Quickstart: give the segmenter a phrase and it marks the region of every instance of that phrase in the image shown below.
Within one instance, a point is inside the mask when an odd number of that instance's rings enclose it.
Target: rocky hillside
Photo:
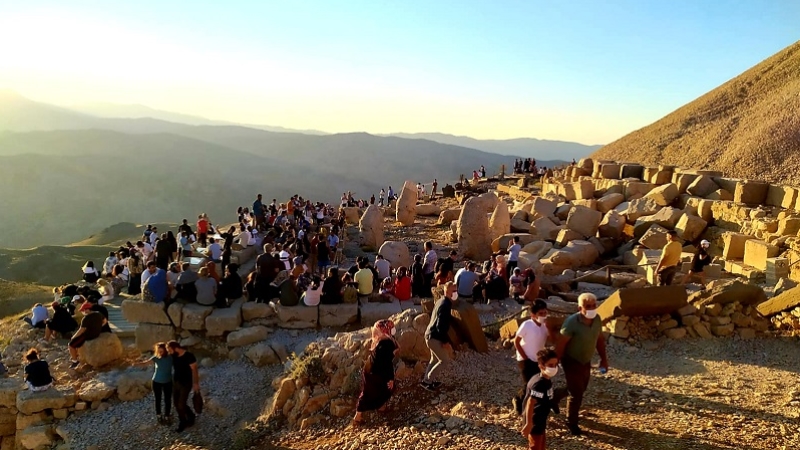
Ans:
[[[596,159],[607,159],[619,161],[633,161],[648,164],[669,164],[687,167],[720,170],[731,176],[761,179],[768,181],[800,185],[800,118],[797,112],[800,108],[800,45],[799,41],[717,88],[650,125],[634,132],[602,148],[592,156]]]

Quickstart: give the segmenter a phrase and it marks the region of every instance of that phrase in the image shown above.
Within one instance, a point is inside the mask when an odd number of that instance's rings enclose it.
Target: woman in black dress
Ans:
[[[392,320],[384,319],[375,323],[372,329],[372,344],[370,353],[366,360],[362,375],[362,392],[357,402],[355,415],[353,421],[355,425],[361,424],[365,421],[362,416],[363,412],[375,410],[383,411],[385,403],[390,399],[394,389],[394,367],[393,360],[400,348],[394,337],[396,330]]]
[[[414,257],[414,262],[411,269],[412,295],[422,298],[426,296],[425,281],[422,260],[422,255],[416,254]],[[429,295],[430,289],[430,285],[427,289]]]

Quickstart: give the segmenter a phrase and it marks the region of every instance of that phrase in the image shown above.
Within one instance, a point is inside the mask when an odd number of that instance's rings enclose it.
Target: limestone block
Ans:
[[[626,216],[629,223],[633,223],[638,219],[643,216],[651,215],[656,213],[662,208],[654,200],[645,197],[645,198],[636,199],[619,205],[615,210]]]
[[[491,239],[487,214],[484,209],[486,201],[477,197],[473,197],[466,200],[462,209],[462,212],[458,220],[457,231],[458,251],[463,257],[475,260],[483,260],[488,259],[491,253],[490,247]],[[493,210],[496,205],[492,205]]]
[[[528,212],[527,212],[523,210],[518,210],[513,212],[511,216],[511,220],[519,220],[524,222],[528,222]]]
[[[35,426],[52,423],[52,419],[50,415],[46,411],[42,411],[31,415],[26,415],[20,413],[16,415],[16,422],[15,424],[17,432],[33,426]]]
[[[177,302],[171,304],[167,309],[168,316],[172,320],[172,324],[176,327],[181,327],[182,318],[183,314],[183,309],[185,305],[182,303]]]
[[[736,184],[736,188],[734,192],[734,202],[739,203],[743,203],[749,205],[757,205],[765,203],[770,185],[766,183],[746,180],[741,180]]]
[[[614,193],[605,195],[596,201],[596,209],[604,214],[613,209],[623,202],[625,198],[624,194]]]
[[[624,216],[612,209],[605,214],[598,227],[598,233],[600,237],[618,239],[622,237],[626,222]]]
[[[589,180],[583,180],[571,183],[563,183],[559,193],[564,196],[567,200],[586,199],[590,199],[594,198],[594,184]]]
[[[129,322],[136,323],[148,323],[169,325],[170,321],[165,310],[165,303],[160,303],[146,302],[138,300],[132,300],[128,299],[123,301],[121,305],[124,318]]]
[[[421,216],[437,216],[441,213],[441,209],[439,205],[431,203],[422,204],[416,205],[416,215]]]
[[[76,395],[74,389],[68,386],[54,386],[47,390],[40,392],[35,392],[28,390],[18,392],[15,405],[20,414],[27,415],[32,415],[50,409],[59,409],[72,407],[76,401]]]
[[[685,287],[678,285],[671,286],[657,286],[642,288],[627,288],[619,289],[601,304],[597,310],[599,315],[604,322],[623,316],[632,317],[669,314],[685,306],[687,302]]]
[[[531,207],[529,212],[534,215],[538,217],[549,217],[554,215],[557,207],[557,203],[547,199],[543,197],[534,197]]]
[[[508,248],[509,244],[515,237],[519,237],[519,244],[524,247],[526,245],[530,243],[538,240],[537,236],[527,233],[509,233],[503,235],[492,241],[491,247],[493,252],[497,252],[501,250],[505,250]]]
[[[410,181],[405,181],[399,197],[396,203],[396,220],[406,226],[413,225],[416,213],[416,204],[418,200],[418,193],[415,185]]]
[[[22,389],[22,383],[21,379],[7,378],[0,378],[0,408],[16,408],[17,393]]]
[[[275,314],[274,310],[269,305],[265,303],[245,302],[241,307],[242,318],[245,322],[257,319],[270,317]]]
[[[686,192],[693,196],[702,197],[706,197],[720,188],[713,180],[710,176],[704,175],[700,175],[687,187]]]
[[[648,229],[650,224],[657,224],[668,229],[674,229],[684,212],[682,210],[672,207],[664,207],[655,214],[641,217],[636,221],[635,226],[636,232],[641,226],[644,230]],[[637,232],[636,235],[640,235],[643,231],[641,232]]]
[[[750,266],[754,267],[762,271],[767,269],[767,258],[772,258],[778,256],[780,249],[777,247],[761,240],[754,239],[750,239],[745,242],[744,249],[744,264]]]
[[[135,369],[125,371],[121,374],[118,380],[117,393],[117,397],[123,402],[140,400],[148,395],[152,388],[152,372],[148,370],[146,371]]]
[[[769,317],[780,313],[784,311],[788,311],[800,306],[800,287],[795,287],[784,291],[784,292],[758,305],[757,308],[758,313],[765,317]]]
[[[511,219],[510,224],[510,233],[528,233],[531,227],[531,223],[518,219]]]
[[[590,265],[594,263],[600,255],[596,247],[590,242],[582,240],[573,240],[566,245],[562,251],[570,253],[574,255],[575,260],[578,265],[576,268]]]
[[[609,163],[605,164],[600,164],[600,174],[601,178],[608,179],[620,179],[620,165],[613,163]]]
[[[789,217],[779,220],[778,225],[777,234],[784,236],[796,236],[800,230],[800,218]]]
[[[403,311],[399,301],[395,301],[390,303],[367,303],[361,306],[361,324],[365,326],[370,326],[379,320],[388,318]]]
[[[249,345],[266,339],[269,334],[269,329],[263,326],[254,326],[252,327],[242,328],[227,334],[226,341],[228,347],[239,347]]]
[[[440,212],[438,223],[436,224],[443,225],[448,225],[452,222],[458,219],[461,212],[461,208],[451,208]]]
[[[777,185],[769,185],[765,202],[769,206],[781,207],[785,209],[791,209],[796,201],[798,190],[790,187]]]
[[[277,327],[293,329],[312,328],[316,328],[318,321],[318,307],[309,307],[304,305],[292,306],[284,306],[278,303],[271,303],[277,315],[278,319]]]
[[[361,210],[357,207],[345,207],[341,209],[343,209],[345,217],[345,223],[351,225],[356,225],[359,223],[361,215]]]
[[[214,308],[211,306],[205,306],[193,303],[184,306],[182,313],[181,329],[196,331],[205,329],[205,320],[212,312]]]
[[[226,332],[235,330],[239,328],[242,322],[241,306],[245,303],[244,299],[238,299],[233,302],[230,307],[224,308],[216,308],[206,319],[205,327],[207,336],[221,336]]]
[[[698,176],[697,174],[678,172],[673,174],[673,182],[678,188],[679,195],[680,194],[686,193],[687,188],[693,183]]]
[[[376,250],[380,248],[384,241],[384,231],[383,216],[379,206],[373,204],[368,207],[362,216],[359,223],[359,229],[360,233],[359,240],[361,246]]]
[[[722,256],[724,260],[740,260],[744,259],[745,249],[745,244],[747,240],[754,239],[754,237],[752,236],[740,233],[727,232],[723,234],[723,244],[724,244]]]
[[[81,401],[90,402],[95,402],[107,399],[113,396],[116,391],[116,387],[105,382],[105,381],[98,379],[90,379],[83,384],[76,394]]]
[[[116,334],[103,332],[98,338],[86,342],[82,347],[78,349],[79,359],[91,366],[97,368],[121,359],[123,355],[123,348],[120,340]]]
[[[684,213],[676,225],[675,230],[680,238],[686,241],[692,242],[699,238],[707,226],[707,222],[699,217],[687,214]]]
[[[245,354],[258,368],[268,364],[280,364],[281,361],[279,357],[271,347],[271,346],[266,343],[260,343],[250,348]]]
[[[619,178],[621,179],[632,178],[641,179],[644,171],[644,167],[639,164],[629,164],[625,163],[620,165],[620,171]]]
[[[499,201],[496,206],[489,221],[490,238],[494,239],[511,232],[510,227],[511,226],[508,206],[504,201]]]
[[[649,193],[655,186],[651,183],[638,181],[626,181],[624,184],[624,192],[625,198],[629,200],[642,197]]]
[[[358,303],[353,303],[351,304],[319,305],[319,325],[325,327],[340,327],[357,322],[358,312]]]
[[[558,234],[562,228],[554,223],[549,217],[543,217],[536,220],[531,224],[530,233],[540,237],[543,239],[555,240],[557,238]]]
[[[649,249],[654,250],[662,249],[667,243],[667,234],[668,230],[656,224],[652,224],[639,240],[639,243]]]
[[[400,241],[385,241],[378,251],[391,265],[394,269],[402,266],[406,267],[410,267],[412,263],[411,256],[407,244]]]
[[[575,240],[579,240],[585,238],[583,234],[573,230],[567,229],[563,229],[559,231],[559,232],[556,238],[556,242],[561,246],[566,246],[570,242]]]
[[[647,193],[644,197],[650,199],[660,206],[668,206],[678,197],[678,188],[674,183],[669,183],[654,188]]]
[[[56,438],[52,425],[40,425],[26,428],[19,433],[19,441],[23,448],[28,449],[50,448]]]
[[[141,323],[136,326],[135,333],[135,345],[140,352],[145,352],[152,351],[156,343],[163,342],[167,342],[175,338],[175,329],[170,325],[162,325],[145,323]]]
[[[713,206],[716,201],[707,199],[700,199],[697,203],[697,208],[696,215],[700,217],[704,220],[709,223],[713,222]]]
[[[585,238],[592,237],[596,235],[598,227],[603,217],[601,212],[582,206],[576,206],[570,210],[567,220],[567,228],[580,233]]]
[[[553,244],[549,242],[545,241],[535,241],[527,244],[523,246],[522,251],[523,252],[530,254],[532,258],[539,259],[543,257],[543,256],[553,248]]]
[[[16,433],[16,420],[17,414],[9,412],[7,412],[12,410],[3,409],[5,410],[0,410],[0,440],[1,442],[4,436],[9,437],[13,440],[13,438]],[[0,446],[0,450],[2,450],[2,446]]]
[[[673,172],[670,170],[659,170],[653,174],[651,178],[646,180],[656,185],[662,185],[670,183],[672,178]]]
[[[705,197],[710,200],[731,201],[735,198],[732,193],[726,190],[722,189],[717,189],[717,190],[706,196]]]

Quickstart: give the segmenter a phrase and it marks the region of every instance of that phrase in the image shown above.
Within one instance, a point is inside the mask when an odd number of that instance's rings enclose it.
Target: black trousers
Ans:
[[[585,391],[587,390],[591,376],[591,363],[583,364],[568,357],[564,357],[561,362],[566,380],[566,389],[557,389],[553,399],[557,403],[568,394],[567,400],[568,418],[568,426],[573,427],[578,426],[579,413],[582,403]]]
[[[164,415],[169,416],[171,412],[171,400],[173,388],[173,382],[163,383],[159,383],[154,381],[152,385],[155,398],[155,407],[157,415],[162,415],[162,410],[161,405],[163,396],[164,410]]]
[[[522,386],[514,397],[517,399],[517,413],[521,415],[523,406],[522,401],[524,400],[528,383],[532,377],[540,373],[540,369],[538,363],[529,359],[526,359],[522,361],[516,361],[520,372],[522,382]]]
[[[186,424],[195,420],[195,414],[188,405],[189,397],[191,390],[191,385],[186,385],[179,382],[174,382],[173,401],[180,423]]]

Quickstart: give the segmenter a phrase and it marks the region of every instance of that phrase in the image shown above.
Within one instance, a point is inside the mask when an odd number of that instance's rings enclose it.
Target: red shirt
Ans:
[[[208,222],[206,219],[202,219],[197,221],[197,228],[198,234],[207,234],[208,232]]]
[[[395,297],[402,301],[407,300],[411,298],[411,278],[407,276],[399,279],[399,277],[395,280],[394,293]]]

